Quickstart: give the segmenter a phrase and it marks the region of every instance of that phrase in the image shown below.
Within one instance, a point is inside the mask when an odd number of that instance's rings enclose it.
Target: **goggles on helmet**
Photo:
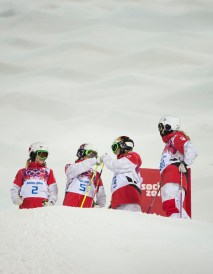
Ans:
[[[96,151],[90,150],[85,150],[85,154],[87,157],[92,158],[97,157],[97,155],[98,155]]]
[[[117,151],[120,147],[119,143],[113,143],[111,147],[113,152],[116,153]]]
[[[159,123],[158,126],[158,128],[160,132],[165,131],[171,131],[171,125],[166,124],[165,126],[163,123]]]
[[[36,156],[42,160],[46,160],[48,156],[48,151],[44,150],[39,150],[36,152]]]

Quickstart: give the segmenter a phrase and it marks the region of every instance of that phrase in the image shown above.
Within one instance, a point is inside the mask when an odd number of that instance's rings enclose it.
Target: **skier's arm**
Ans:
[[[21,186],[20,188],[18,185],[14,184],[13,185],[10,191],[11,195],[11,198],[14,204],[17,205],[21,205],[23,202],[23,198],[20,197]]]
[[[58,198],[58,188],[56,183],[49,185],[49,192],[48,201],[54,205],[56,202]]]
[[[187,166],[192,164],[194,160],[197,156],[197,153],[195,147],[189,139],[181,135],[176,135],[174,141],[174,148],[178,150],[183,156],[183,160],[184,162]]]
[[[50,170],[50,174],[49,175],[47,185],[48,183],[48,191],[49,193],[48,198],[48,202],[54,205],[56,202],[58,198],[58,189],[54,175],[52,170]]]
[[[65,172],[69,179],[72,179],[85,172],[91,169],[92,166],[96,164],[96,158],[90,158],[78,163],[76,163],[69,165],[66,169],[65,167]]]
[[[184,161],[186,164],[187,165],[191,165],[197,156],[197,152],[194,145],[190,142],[192,141],[189,141],[185,143],[184,146]]]
[[[11,198],[14,204],[17,205],[21,205],[23,203],[23,199],[20,195],[21,187],[23,183],[22,181],[23,179],[23,171],[21,170],[20,169],[16,175],[15,179],[13,183],[13,185],[10,191],[11,195]]]
[[[108,155],[104,155],[103,154],[102,159],[107,168],[111,170],[112,172],[117,173],[123,173],[128,172],[134,170],[136,165],[128,159],[129,158],[124,157],[120,159],[113,159]]]

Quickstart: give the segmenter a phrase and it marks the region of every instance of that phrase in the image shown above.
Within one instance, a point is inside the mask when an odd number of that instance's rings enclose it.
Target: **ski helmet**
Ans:
[[[180,121],[178,117],[173,116],[169,116],[165,115],[160,120],[158,126],[158,128],[160,132],[161,136],[164,136],[174,131],[176,131],[180,129]]]
[[[87,143],[83,144],[82,144],[79,148],[76,155],[79,159],[83,158],[84,156],[88,156],[90,158],[97,157],[98,153],[96,148],[95,148],[93,144]]]
[[[120,147],[120,154],[122,154],[126,152],[127,151],[132,151],[134,147],[134,143],[132,139],[131,139],[127,136],[119,136],[121,137],[117,137],[114,141],[111,147],[113,152],[114,152],[115,154]]]
[[[47,158],[49,153],[48,148],[45,143],[40,142],[36,142],[32,144],[29,148],[29,156],[31,160],[31,161],[35,161],[36,156],[43,160],[47,160],[45,159]]]

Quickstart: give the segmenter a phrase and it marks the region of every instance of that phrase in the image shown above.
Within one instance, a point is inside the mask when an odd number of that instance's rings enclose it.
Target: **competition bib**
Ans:
[[[20,194],[23,198],[30,197],[48,198],[48,191],[46,182],[44,180],[32,179],[28,179],[27,181],[26,179],[22,187]]]

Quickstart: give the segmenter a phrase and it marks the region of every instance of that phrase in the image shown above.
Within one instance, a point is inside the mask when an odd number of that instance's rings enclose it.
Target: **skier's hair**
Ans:
[[[185,132],[181,130],[180,132],[189,140],[190,140],[190,138]]]
[[[28,168],[30,162],[36,162],[31,159],[33,158],[29,158],[26,162],[26,164],[25,168]],[[46,167],[46,162],[45,163],[44,161],[43,166]]]
[[[30,161],[31,163],[31,158],[29,158],[26,162],[26,166],[24,167],[28,168]]]

